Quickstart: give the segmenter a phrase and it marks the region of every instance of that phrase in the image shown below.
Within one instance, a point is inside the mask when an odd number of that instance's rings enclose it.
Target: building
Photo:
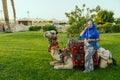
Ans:
[[[25,18],[21,19],[19,19],[18,22],[18,24],[22,24],[27,26],[32,25],[32,20]]]

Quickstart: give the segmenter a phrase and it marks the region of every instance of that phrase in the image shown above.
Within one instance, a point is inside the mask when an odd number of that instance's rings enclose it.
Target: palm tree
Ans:
[[[7,5],[7,0],[2,0],[3,9],[4,13],[4,16],[6,24],[6,31],[11,31],[10,25],[9,22],[8,10]]]
[[[16,13],[15,9],[14,0],[11,0],[12,9],[13,9],[14,20],[14,24],[17,24],[16,17]]]

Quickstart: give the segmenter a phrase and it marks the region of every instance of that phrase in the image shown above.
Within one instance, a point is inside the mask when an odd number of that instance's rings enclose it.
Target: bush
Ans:
[[[115,27],[112,27],[113,32],[120,32],[120,24],[116,24],[116,25],[113,26]]]
[[[110,24],[98,25],[97,28],[98,29],[100,33],[107,33],[120,32],[120,24],[118,24],[114,25],[109,23]]]
[[[105,28],[104,27],[106,26],[102,25],[98,25],[97,28],[100,33],[105,33]]]
[[[70,26],[67,30],[67,37],[77,37],[79,34],[81,30],[80,29],[78,26]]]
[[[57,31],[56,26],[52,25],[47,25],[49,26],[43,26],[43,31],[46,31],[53,30]]]
[[[31,26],[30,28],[29,26],[29,31],[37,31],[41,30],[41,26]]]

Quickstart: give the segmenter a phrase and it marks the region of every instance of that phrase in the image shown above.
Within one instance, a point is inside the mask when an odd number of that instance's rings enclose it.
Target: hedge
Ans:
[[[100,33],[116,33],[120,32],[120,24],[114,24],[116,25],[110,24],[105,24],[103,25],[98,25],[97,28],[98,29]]]
[[[31,26],[30,28],[29,26],[29,31],[37,31],[41,30],[41,26]]]
[[[48,26],[43,26],[43,31],[46,31],[53,30],[57,31],[56,26],[52,25],[46,25]]]

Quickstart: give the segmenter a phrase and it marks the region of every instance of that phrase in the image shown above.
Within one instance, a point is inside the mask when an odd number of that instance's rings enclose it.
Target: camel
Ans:
[[[49,31],[46,31],[44,36],[48,39],[50,45],[48,49],[48,52],[51,52],[51,55],[54,60],[55,61],[51,61],[50,64],[50,65],[54,66],[54,69],[73,69],[75,65],[72,59],[72,57],[73,57],[69,48],[67,48],[67,47],[61,50],[60,48],[59,50],[59,45],[57,39],[57,32],[53,30]],[[99,62],[98,66],[101,68],[105,68],[109,66],[109,64],[113,64],[112,63],[116,64],[114,58],[113,60],[112,55],[110,51],[105,49],[101,47],[97,50],[97,53],[99,58]],[[83,42],[84,42],[84,45],[88,45],[88,43],[85,39]],[[73,41],[70,39],[69,38],[68,43],[72,43],[69,41]],[[82,66],[84,66],[83,64]]]

